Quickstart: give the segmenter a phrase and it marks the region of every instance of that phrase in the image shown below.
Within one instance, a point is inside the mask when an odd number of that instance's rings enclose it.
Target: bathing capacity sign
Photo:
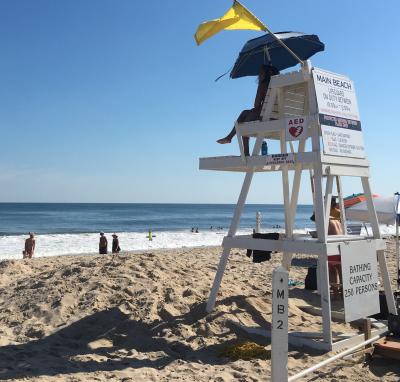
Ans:
[[[342,156],[360,158],[365,158],[364,145],[358,108],[354,84],[350,79],[342,75],[329,72],[318,69],[313,69],[313,76],[315,87],[324,149],[324,153],[330,155]]]
[[[343,284],[343,291],[345,314],[345,321],[349,322],[375,314],[380,312],[378,281],[378,276],[376,250],[368,241],[358,241],[340,245],[341,261]]]

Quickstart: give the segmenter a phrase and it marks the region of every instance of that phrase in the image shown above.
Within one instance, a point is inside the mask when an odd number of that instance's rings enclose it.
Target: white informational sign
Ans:
[[[351,242],[340,245],[341,261],[345,315],[346,323],[375,314],[380,312],[377,262],[376,248],[367,241],[359,241],[357,242]]]
[[[286,141],[290,141],[299,140],[307,138],[307,125],[308,127],[307,121],[308,123],[307,117],[299,117],[295,118],[287,118],[286,121],[286,130],[285,128]]]
[[[284,267],[279,267],[274,269],[272,275],[272,323],[271,346],[271,381],[287,381],[288,369],[287,371],[288,355],[288,272]]]
[[[361,125],[354,84],[350,79],[345,76],[317,69],[313,69],[313,74],[320,121],[325,154],[330,155],[342,156],[360,158],[365,158],[364,143],[361,129]]]
[[[294,155],[291,153],[287,153],[283,154],[276,154],[268,155],[264,158],[266,158],[266,165],[275,165],[290,164],[294,164],[295,162]]]

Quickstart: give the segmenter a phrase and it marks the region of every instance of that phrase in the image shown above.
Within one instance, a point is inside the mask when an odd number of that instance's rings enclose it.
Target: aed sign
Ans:
[[[380,312],[377,263],[376,247],[367,241],[358,241],[340,245],[341,261],[343,284],[343,291],[345,315],[345,321],[349,322],[369,316]]]
[[[290,141],[299,140],[307,138],[307,118],[305,117],[298,117],[294,118],[287,118],[286,121],[286,128],[285,133],[286,137],[286,141]]]
[[[314,68],[313,73],[322,137],[324,153],[330,155],[360,158],[365,158],[364,144],[354,84],[348,77]]]

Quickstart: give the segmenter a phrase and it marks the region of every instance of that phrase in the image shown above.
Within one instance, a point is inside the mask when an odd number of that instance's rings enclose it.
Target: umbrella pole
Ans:
[[[302,66],[304,64],[303,60],[300,59],[289,47],[274,34],[266,25],[264,25],[266,30],[267,31],[275,38],[277,42],[289,52]]]
[[[395,213],[396,219],[396,246],[397,268],[397,279],[396,277],[397,283],[397,291],[399,294],[400,288],[400,252],[399,233],[400,213],[399,209],[400,205],[400,192],[399,194],[398,192],[394,194],[397,196],[397,200]],[[400,299],[398,295],[396,297],[396,301],[397,309],[399,312],[400,304]]]
[[[396,246],[397,266],[397,292],[399,292],[400,288],[400,252],[399,247],[400,249],[399,240],[399,215],[396,214]],[[400,300],[399,296],[396,296],[397,308],[398,312],[399,311],[400,305]]]

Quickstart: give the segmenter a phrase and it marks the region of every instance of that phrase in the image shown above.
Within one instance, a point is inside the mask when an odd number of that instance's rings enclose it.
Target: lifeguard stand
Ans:
[[[236,248],[283,252],[282,265],[289,270],[293,254],[297,253],[318,255],[319,290],[321,298],[323,328],[321,333],[312,338],[315,333],[297,333],[289,338],[289,342],[299,345],[303,344],[328,351],[343,348],[362,340],[363,336],[338,336],[334,342],[331,327],[331,308],[328,263],[328,256],[339,254],[341,245],[359,241],[366,241],[377,253],[381,276],[386,296],[389,312],[396,314],[396,309],[384,253],[385,243],[381,236],[372,197],[369,181],[369,164],[365,156],[352,153],[333,155],[338,148],[325,146],[329,136],[322,147],[322,135],[327,134],[320,125],[330,123],[322,120],[324,111],[322,105],[318,105],[319,89],[315,85],[315,74],[309,60],[302,65],[300,70],[272,77],[259,121],[236,124],[236,130],[241,155],[204,158],[200,158],[199,165],[200,170],[233,171],[246,173],[227,236],[224,237],[222,244],[223,250],[206,308],[209,313],[213,310],[231,249]],[[278,240],[253,239],[251,235],[236,235],[246,198],[255,172],[272,172],[281,171],[285,217],[285,238]],[[367,200],[373,237],[346,235],[328,236],[329,215],[334,180],[336,180],[342,219],[343,232],[347,233],[341,185],[341,176],[359,177]],[[317,237],[304,234],[300,235],[293,233],[301,178],[303,171],[309,171],[312,177],[313,199]],[[264,139],[280,141],[280,154],[261,156],[260,151]],[[251,156],[245,157],[241,136],[255,137],[255,142]],[[288,134],[290,121],[295,124],[292,128],[292,137]],[[385,330],[381,324],[374,334]],[[295,172],[290,183],[289,171]],[[356,151],[364,148],[348,146]],[[297,140],[297,151],[294,143],[293,138]],[[346,100],[343,107],[346,110]]]

